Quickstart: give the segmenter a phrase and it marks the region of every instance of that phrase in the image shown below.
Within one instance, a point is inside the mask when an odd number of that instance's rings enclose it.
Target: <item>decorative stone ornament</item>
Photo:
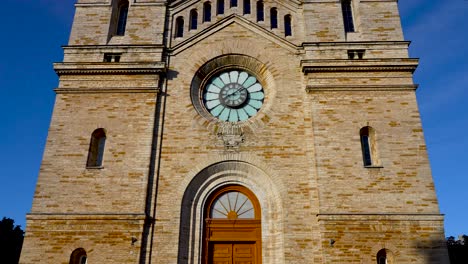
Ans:
[[[217,133],[218,137],[223,141],[224,146],[226,150],[237,150],[240,146],[245,140],[244,134],[242,128],[238,125],[234,123],[223,123],[225,124],[221,124],[219,129]]]

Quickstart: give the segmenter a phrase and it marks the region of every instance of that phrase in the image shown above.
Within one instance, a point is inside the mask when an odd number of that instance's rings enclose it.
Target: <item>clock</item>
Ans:
[[[222,121],[231,122],[239,122],[244,121],[256,115],[262,106],[265,97],[262,85],[258,81],[256,77],[245,71],[232,69],[215,74],[202,89],[202,97],[203,104],[207,111],[213,116]]]

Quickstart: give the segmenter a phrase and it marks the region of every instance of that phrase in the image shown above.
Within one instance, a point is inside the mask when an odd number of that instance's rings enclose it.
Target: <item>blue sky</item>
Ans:
[[[55,96],[53,88],[57,87],[58,79],[53,70],[52,63],[63,60],[61,46],[67,43],[74,11],[73,0],[3,0],[0,24],[3,25],[0,46],[2,53],[0,57],[0,110],[2,122],[0,124],[0,180],[0,218],[4,216],[12,218],[24,228],[26,214],[30,209],[51,115]],[[468,0],[456,0],[431,1],[423,0],[400,0],[399,3],[406,40],[412,41],[410,52],[411,57],[421,58],[420,65],[415,75],[415,83],[421,84],[417,94],[436,188],[442,213],[446,215],[445,221],[446,235],[468,234],[468,210],[466,194],[468,190],[468,173],[464,170],[468,162],[468,136],[464,136],[468,130],[468,54],[467,50],[468,34],[466,19],[468,12]]]

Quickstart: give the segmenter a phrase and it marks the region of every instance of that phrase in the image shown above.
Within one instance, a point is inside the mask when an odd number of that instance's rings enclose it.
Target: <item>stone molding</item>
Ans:
[[[323,91],[401,91],[408,90],[413,91],[418,88],[418,84],[409,84],[405,85],[306,85],[306,92],[309,93]]]
[[[114,75],[123,74],[160,74],[166,72],[166,66],[164,62],[120,62],[116,63],[108,62],[102,62],[100,63],[54,63],[54,69],[59,76],[64,75],[98,75],[106,75],[110,74]]]
[[[359,71],[363,72],[374,71],[400,71],[413,73],[416,69],[419,61],[418,59],[401,58],[399,59],[362,59],[350,60],[336,59],[314,60],[315,59],[301,61],[301,66],[303,73],[318,72],[354,72]]]

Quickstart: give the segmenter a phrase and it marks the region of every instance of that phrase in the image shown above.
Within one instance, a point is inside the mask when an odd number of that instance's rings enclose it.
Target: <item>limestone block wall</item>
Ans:
[[[151,150],[155,111],[155,94],[141,93],[94,93],[90,94],[68,93],[57,96],[49,133],[31,213],[140,213],[144,211],[145,192],[148,175],[148,169]],[[105,128],[107,137],[104,153],[103,169],[87,169],[86,165],[91,135],[96,128]]]
[[[310,95],[317,162],[318,177],[321,206],[322,213],[439,213],[438,207],[426,152],[426,146],[424,140],[415,98],[414,91],[341,91],[337,92],[329,91],[325,92],[312,92]],[[364,167],[363,163],[359,130],[366,126],[370,126],[376,130],[377,150],[380,160],[380,164],[373,168]]]
[[[402,41],[403,37],[397,4],[397,0],[393,0],[389,1],[385,0],[354,0],[351,2],[355,32],[346,33],[344,27],[341,5],[341,1],[335,0],[305,0],[303,4],[305,23],[305,42],[331,42],[354,41]]]
[[[69,41],[69,45],[104,45],[108,44],[112,45],[127,44],[139,45],[158,44],[162,44],[165,21],[165,3],[162,1],[129,1],[129,7],[125,35],[121,36],[116,36],[112,31],[113,26],[110,23],[116,23],[115,16],[117,1],[103,0],[99,1],[85,0],[77,1],[74,20]]]
[[[37,215],[35,216],[28,216],[28,225],[26,231],[26,235],[21,256],[20,263],[25,264],[43,262],[48,263],[69,264],[71,253],[78,248],[84,248],[87,253],[88,259],[94,263],[139,263],[140,252],[141,248],[143,219],[142,215],[69,215]]]

